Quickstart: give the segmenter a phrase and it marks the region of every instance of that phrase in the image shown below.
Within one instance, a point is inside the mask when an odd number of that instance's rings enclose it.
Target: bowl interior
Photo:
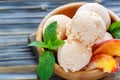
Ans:
[[[103,77],[107,75],[108,74],[101,71],[98,69],[93,70],[89,71],[80,71],[74,72],[74,73],[69,71],[68,73],[65,73],[63,69],[57,64],[55,64],[55,66],[54,73],[66,79],[71,80],[95,80]],[[63,14],[71,18],[72,18],[79,7],[85,4],[86,3],[82,3],[80,2],[78,3],[73,3],[64,5],[58,8],[57,8],[50,13],[43,19],[38,28],[38,30],[36,34],[36,40],[42,40],[42,28],[47,19],[52,16],[58,14]],[[119,17],[115,15],[112,11],[108,10],[109,14],[110,14],[111,20],[112,22],[116,21],[120,21]],[[40,48],[38,48],[38,52],[41,53],[42,51],[42,49]]]

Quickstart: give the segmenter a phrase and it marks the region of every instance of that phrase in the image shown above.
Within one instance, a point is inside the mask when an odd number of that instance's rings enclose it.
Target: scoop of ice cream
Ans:
[[[105,27],[105,24],[103,20],[97,13],[90,11],[80,11],[76,13],[72,19],[72,20],[71,24],[70,22],[67,28],[67,36],[70,36],[75,38],[81,42],[85,45],[88,46],[92,46],[95,42],[97,40],[100,38],[103,38],[105,34],[106,31],[104,27]]]
[[[62,15],[55,15],[49,18],[45,23],[43,27],[43,34],[45,29],[51,22],[57,21],[57,36],[58,38],[63,40],[66,39],[66,33],[65,35],[66,31],[66,24],[70,22],[72,20],[70,18],[66,16],[61,14]]]
[[[95,44],[98,44],[107,40],[113,39],[112,35],[110,33],[106,32],[104,37],[96,41]]]
[[[58,49],[58,53],[57,57],[59,65],[63,68],[65,72],[69,72],[67,71],[69,70],[73,72],[77,71],[81,69],[88,64],[92,55],[92,53],[90,49],[89,49],[81,43],[77,41],[73,40],[65,40],[65,44],[59,48]]]
[[[107,9],[103,6],[97,3],[88,3],[80,7],[77,11],[78,12],[82,10],[87,10],[96,12],[97,14],[101,16],[104,21],[106,25],[106,27],[107,31],[111,23],[111,21],[110,16]]]

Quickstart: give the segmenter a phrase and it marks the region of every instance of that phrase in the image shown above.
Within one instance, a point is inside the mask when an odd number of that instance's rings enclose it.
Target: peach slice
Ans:
[[[120,40],[118,39],[110,39],[112,40],[108,40],[104,42],[97,45],[96,44],[96,48],[94,45],[93,49],[93,53],[96,54],[107,54],[113,56],[120,56]]]
[[[91,61],[88,65],[87,70],[96,69],[94,68],[99,68],[103,70],[105,72],[111,73],[112,72],[116,72],[117,71],[119,66],[117,62],[112,56],[104,54],[98,54],[100,55],[96,55],[92,57]]]

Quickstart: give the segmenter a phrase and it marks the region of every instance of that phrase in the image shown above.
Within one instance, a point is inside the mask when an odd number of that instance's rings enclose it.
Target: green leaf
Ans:
[[[35,42],[31,42],[31,43],[27,45],[30,46],[34,46],[42,48],[48,48],[48,45],[46,43],[38,41],[33,41]]]
[[[50,47],[50,50],[54,50],[57,49],[57,48],[65,43],[63,40],[57,40],[53,42]]]
[[[41,55],[39,59],[38,68],[38,75],[41,80],[48,80],[52,75],[54,68],[55,63],[55,59],[53,53],[53,52],[48,51],[44,51]]]
[[[120,30],[117,30],[113,32],[112,35],[115,39],[120,39]]]
[[[57,21],[53,21],[55,22],[50,23],[45,30],[43,38],[45,43],[49,44],[48,43],[49,41],[53,42],[54,41],[57,39],[56,28],[57,30]]]
[[[28,45],[29,46],[34,46],[42,48],[48,48],[49,50],[53,50],[57,49],[60,45],[64,44],[64,41],[63,40],[59,40],[58,41],[56,32],[57,26],[57,22],[55,21],[51,23],[50,23],[45,30],[43,38],[44,40],[44,42],[36,41],[33,42]]]
[[[110,33],[114,32],[115,30],[119,30],[120,28],[120,22],[115,22],[111,24],[109,28]]]
[[[57,30],[57,22],[55,21],[51,23],[50,23],[45,30],[43,38],[45,43],[48,44],[49,48],[47,49],[52,50],[53,50],[57,49],[60,45],[64,44],[64,41],[60,40],[57,39],[56,28]]]

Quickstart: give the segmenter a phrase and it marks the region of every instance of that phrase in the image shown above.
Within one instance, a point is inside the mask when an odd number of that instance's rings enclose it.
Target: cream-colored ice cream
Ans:
[[[80,11],[76,13],[72,19],[72,22],[67,25],[68,26],[67,29],[67,34],[68,38],[70,36],[76,39],[81,42],[85,45],[88,46],[92,46],[99,38],[103,38],[105,34],[106,31],[104,27],[105,27],[105,24],[103,20],[97,13],[90,11]]]
[[[69,72],[67,71],[69,70],[73,72],[77,71],[81,69],[88,64],[92,55],[92,53],[90,49],[89,49],[81,43],[75,40],[65,40],[65,44],[59,48],[58,47],[58,52],[57,56],[59,65],[63,68],[65,72]]]
[[[87,10],[96,12],[97,14],[101,16],[104,21],[106,25],[106,27],[107,31],[111,23],[111,21],[110,16],[107,9],[103,6],[97,3],[86,3],[86,4],[82,6],[78,9],[76,13],[82,10]]]
[[[66,39],[66,33],[65,35],[66,31],[66,24],[70,22],[72,20],[70,18],[64,15],[60,14],[59,15],[55,15],[49,18],[45,23],[43,27],[43,34],[45,29],[51,22],[57,21],[57,34],[58,38],[63,40]]]
[[[107,40],[113,39],[112,35],[110,33],[106,32],[104,37],[96,41],[95,44],[98,44]]]

